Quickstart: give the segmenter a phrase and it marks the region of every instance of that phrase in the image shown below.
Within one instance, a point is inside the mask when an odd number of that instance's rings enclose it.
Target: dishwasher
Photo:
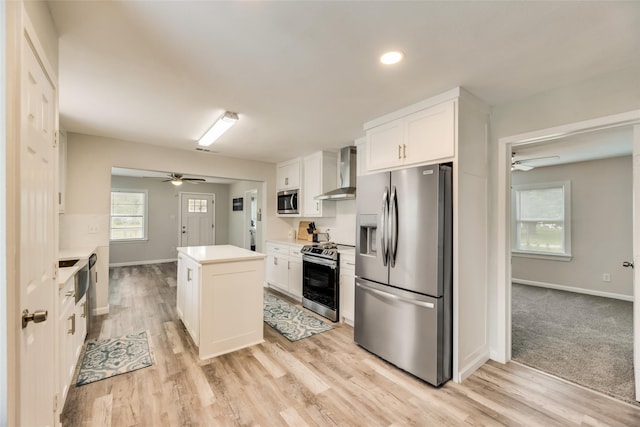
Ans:
[[[89,279],[87,305],[86,315],[87,329],[87,337],[91,331],[92,318],[97,306],[96,302],[97,284],[97,271],[95,266],[97,261],[97,256],[94,252],[88,259]]]

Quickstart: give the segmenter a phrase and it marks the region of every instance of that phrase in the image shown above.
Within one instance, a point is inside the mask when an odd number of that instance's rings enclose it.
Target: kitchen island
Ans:
[[[263,295],[264,261],[266,255],[230,245],[178,247],[177,312],[198,349],[200,359],[206,359],[231,352],[263,342]]]

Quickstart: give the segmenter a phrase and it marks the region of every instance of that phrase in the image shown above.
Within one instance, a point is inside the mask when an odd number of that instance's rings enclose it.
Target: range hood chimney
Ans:
[[[356,190],[355,186],[356,182],[357,155],[355,146],[349,146],[341,148],[340,152],[340,175],[341,187],[323,194],[315,197],[318,200],[354,200],[356,196]]]

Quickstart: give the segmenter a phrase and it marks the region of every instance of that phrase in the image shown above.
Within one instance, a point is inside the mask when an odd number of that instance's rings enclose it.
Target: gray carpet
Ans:
[[[628,402],[638,404],[634,398],[633,347],[633,307],[631,302],[516,284],[512,286],[512,357],[516,361]]]

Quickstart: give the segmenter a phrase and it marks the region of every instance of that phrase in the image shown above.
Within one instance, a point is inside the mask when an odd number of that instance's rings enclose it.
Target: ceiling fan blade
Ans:
[[[204,182],[207,180],[200,178],[182,178],[183,181],[200,182]]]
[[[533,169],[535,168],[532,166],[530,166],[524,165],[518,162],[515,162],[512,166],[512,170],[529,171]]]

